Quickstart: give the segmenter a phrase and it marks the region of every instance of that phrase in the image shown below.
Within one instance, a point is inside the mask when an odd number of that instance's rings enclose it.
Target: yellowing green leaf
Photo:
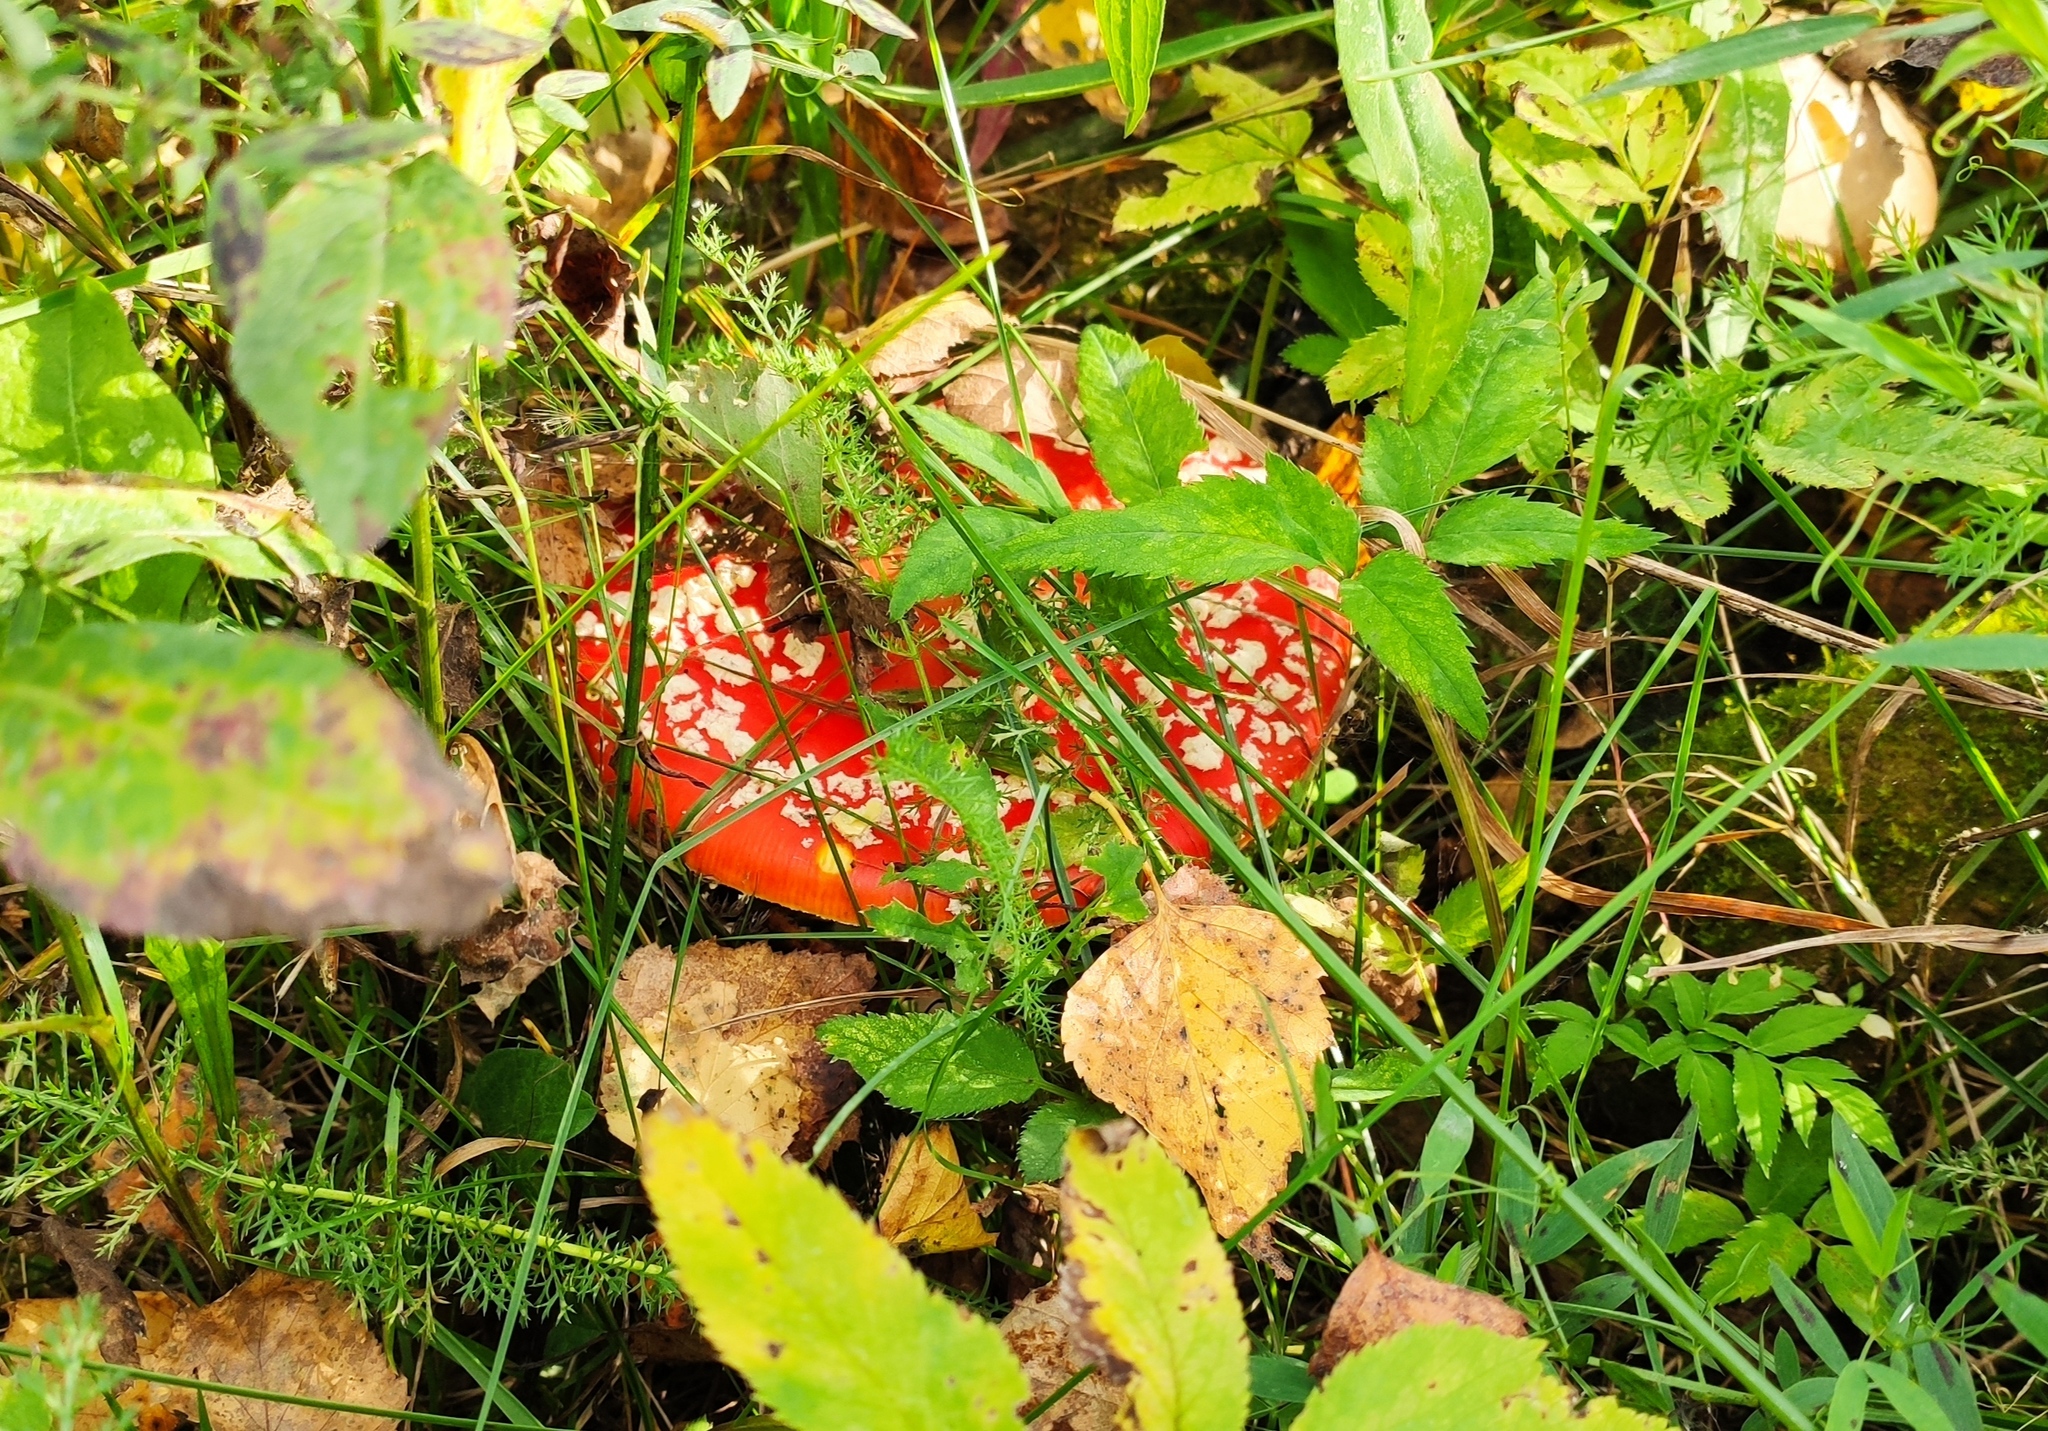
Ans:
[[[1573,1391],[1547,1372],[1542,1359],[1546,1343],[1537,1339],[1508,1337],[1481,1328],[1448,1324],[1416,1326],[1358,1351],[1339,1363],[1308,1401],[1292,1431],[1532,1431],[1553,1425],[1578,1431],[1669,1431],[1668,1423],[1622,1407],[1610,1396],[1579,1402]]]
[[[1069,1140],[1069,1169],[1060,1195],[1064,1244],[1063,1295],[1086,1311],[1074,1337],[1100,1366],[1127,1370],[1130,1422],[1141,1431],[1240,1431],[1249,1405],[1249,1344],[1231,1270],[1193,1188],[1151,1138],[1136,1133],[1113,1148],[1099,1135],[1082,1131]]]
[[[995,1327],[945,1300],[830,1189],[759,1141],[737,1139],[704,1114],[667,1112],[651,1117],[640,1130],[646,1189],[679,1280],[708,1339],[792,1431],[958,1431],[1019,1426],[1014,1409],[1029,1393],[1025,1378]]]
[[[459,24],[497,39],[501,48],[513,49],[522,41],[531,46],[526,53],[494,63],[434,64],[429,77],[433,92],[450,114],[449,156],[455,167],[480,186],[494,191],[505,186],[517,160],[517,142],[506,107],[522,75],[537,61],[550,42],[567,6],[567,0],[423,0],[418,11],[419,21]]]
[[[1790,1217],[1773,1212],[1755,1220],[1731,1238],[1717,1254],[1701,1280],[1700,1294],[1712,1305],[1760,1296],[1771,1289],[1770,1267],[1774,1265],[1789,1274],[1802,1270],[1813,1253],[1813,1241]]]
[[[1210,118],[1221,127],[1155,146],[1143,157],[1172,165],[1164,192],[1156,196],[1130,196],[1119,205],[1112,226],[1118,232],[1166,227],[1209,214],[1263,204],[1274,175],[1296,163],[1312,132],[1312,119],[1300,109],[1313,97],[1312,86],[1286,96],[1220,66],[1197,66],[1191,76],[1196,90],[1216,101]]]
[[[136,351],[124,312],[96,279],[81,278],[66,302],[49,301],[31,317],[0,325],[0,473],[57,472],[74,469],[96,472],[148,474],[177,483],[214,485],[215,472],[208,445],[176,397]]]
[[[403,589],[395,576],[374,556],[343,556],[313,523],[288,505],[236,493],[145,479],[97,482],[70,475],[0,477],[0,607],[17,596],[31,567],[44,580],[72,587],[158,555],[180,553],[205,557],[228,576],[281,581],[317,574],[334,574]]]
[[[1406,335],[1403,325],[1389,324],[1348,343],[1342,354],[1323,376],[1332,400],[1338,402],[1350,402],[1373,396],[1399,385],[1405,367]]]
[[[1623,204],[1647,204],[1650,197],[1621,169],[1588,146],[1536,130],[1520,119],[1509,119],[1494,131],[1489,170],[1504,196],[1533,223],[1553,237],[1562,238],[1572,229],[1536,188],[1538,183],[1581,223],[1590,223],[1600,208]]]
[[[83,625],[61,639],[0,658],[0,820],[14,826],[9,865],[82,913],[119,929],[191,937],[297,934],[356,924],[412,928],[443,936],[470,928],[494,908],[511,875],[509,853],[482,823],[480,800],[447,768],[417,718],[338,652],[282,636],[244,638],[211,629],[140,623]]]

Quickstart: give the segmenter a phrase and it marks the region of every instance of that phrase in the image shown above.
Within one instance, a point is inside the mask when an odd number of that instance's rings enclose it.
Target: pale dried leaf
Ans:
[[[1302,1147],[1302,1115],[1313,1099],[1313,1065],[1335,1041],[1320,989],[1320,971],[1306,948],[1270,913],[1236,905],[1178,908],[1164,899],[1157,914],[1115,944],[1073,985],[1061,1020],[1064,1052],[1091,1091],[1138,1120],[1200,1188],[1217,1231],[1234,1234],[1286,1183],[1289,1158]]]
[[[1023,1367],[1030,1382],[1032,1404],[1039,1403],[1066,1384],[1072,1376],[1090,1362],[1074,1348],[1073,1304],[1061,1295],[1060,1285],[1055,1282],[1018,1301],[999,1326],[1010,1348]],[[1128,1398],[1125,1392],[1109,1384],[1098,1372],[1092,1372],[1032,1425],[1036,1431],[1115,1431],[1118,1416]]]
[[[1452,1323],[1478,1327],[1514,1338],[1526,1334],[1524,1317],[1495,1296],[1440,1281],[1431,1275],[1408,1268],[1375,1249],[1368,1252],[1347,1279],[1329,1315],[1322,1343],[1311,1363],[1310,1372],[1319,1378],[1327,1374],[1341,1359],[1360,1348],[1384,1340],[1409,1327]]]
[[[954,351],[980,335],[992,331],[996,324],[985,305],[973,293],[957,292],[933,303],[870,357],[866,365],[869,374],[896,392],[909,391],[943,368]],[[859,349],[876,333],[890,329],[908,311],[928,302],[920,296],[893,307],[867,327],[847,334],[843,340],[849,349]]]
[[[609,1129],[624,1142],[637,1145],[637,1123],[680,1083],[693,1101],[733,1132],[761,1139],[781,1153],[807,1147],[858,1083],[846,1067],[829,1058],[814,1034],[824,1019],[856,1010],[876,979],[872,962],[860,955],[782,952],[762,942],[733,948],[702,940],[678,956],[660,946],[644,946],[627,959],[614,992],[617,1013],[640,1029],[646,1048],[622,1025],[604,1052],[600,1099]]]
[[[142,1351],[143,1364],[150,1369],[192,1379],[402,1412],[410,1401],[406,1380],[389,1368],[377,1338],[357,1316],[347,1295],[331,1285],[260,1270],[217,1302],[176,1316],[167,1332]],[[208,1393],[205,1407],[215,1431],[370,1431],[397,1426],[396,1417],[363,1415]],[[135,1408],[151,1407],[199,1421],[197,1393],[175,1386],[137,1383],[121,1399]]]
[[[1021,346],[1014,348],[1007,365],[1002,354],[993,355],[953,380],[942,392],[942,405],[951,414],[995,433],[1014,433],[1028,428],[1033,435],[1051,435],[1070,447],[1083,448],[1088,442],[1080,427],[1075,348],[1073,344],[1026,335]],[[1011,382],[1013,366],[1025,421],[1020,424]]]
[[[539,976],[565,956],[577,912],[564,906],[559,895],[571,882],[549,858],[532,851],[520,851],[515,858],[518,904],[495,913],[476,936],[451,946],[464,983],[482,983],[473,1000],[486,1019],[494,1022]]]
[[[876,1219],[879,1232],[910,1257],[991,1246],[997,1235],[985,1229],[967,1190],[954,1137],[949,1125],[939,1124],[896,1140],[883,1180],[884,1194]]]

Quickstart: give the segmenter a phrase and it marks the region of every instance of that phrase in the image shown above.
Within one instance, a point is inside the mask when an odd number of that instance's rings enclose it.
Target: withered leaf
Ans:
[[[1091,1362],[1089,1357],[1078,1351],[1073,1339],[1073,1303],[1062,1295],[1058,1282],[1038,1289],[1016,1303],[999,1326],[1007,1343],[1023,1367],[1030,1382],[1032,1404],[1043,1402]],[[1107,1382],[1099,1372],[1092,1372],[1032,1425],[1045,1431],[1114,1431],[1128,1394]]]
[[[520,851],[515,858],[518,904],[493,914],[476,936],[456,942],[451,949],[465,983],[482,983],[473,1000],[486,1019],[494,1022],[539,976],[565,956],[577,912],[564,906],[559,895],[571,882],[549,858],[532,851]]]
[[[763,1140],[782,1154],[809,1145],[859,1083],[849,1068],[831,1059],[816,1038],[816,1027],[826,1019],[856,1008],[876,979],[872,963],[862,955],[783,952],[761,942],[733,948],[702,940],[679,956],[664,947],[646,945],[627,958],[613,995],[620,1023],[604,1052],[600,1099],[609,1129],[624,1142],[637,1145],[638,1123],[680,1084],[691,1100],[733,1132]],[[638,1029],[645,1047],[623,1023],[628,1020]]]
[[[1286,1183],[1289,1158],[1302,1147],[1302,1106],[1312,1104],[1313,1066],[1335,1040],[1321,997],[1319,969],[1305,947],[1271,914],[1236,904],[1181,908],[1162,898],[1157,914],[1113,945],[1071,988],[1061,1021],[1064,1052],[1090,1090],[1140,1122],[1200,1188],[1217,1231],[1234,1234]]]
[[[967,1250],[993,1245],[997,1235],[985,1229],[968,1192],[951,1127],[942,1123],[896,1140],[883,1180],[884,1195],[877,1213],[877,1228],[890,1243],[912,1256]]]
[[[118,1169],[101,1189],[109,1211],[118,1217],[136,1216],[143,1231],[189,1246],[190,1236],[144,1165],[139,1163],[125,1141],[117,1141],[97,1152],[92,1161],[99,1170]],[[201,1097],[198,1069],[183,1063],[172,1078],[167,1100],[162,1091],[152,1096],[146,1107],[168,1150],[215,1162],[221,1150],[220,1130],[213,1106]],[[237,1078],[239,1124],[233,1144],[236,1165],[244,1172],[259,1173],[275,1163],[290,1132],[289,1116],[278,1100],[253,1079]],[[224,1187],[216,1186],[209,1200],[205,1171],[192,1167],[181,1174],[193,1205],[207,1210],[224,1245],[229,1234]]]
[[[215,1431],[390,1431],[410,1400],[406,1380],[389,1368],[376,1337],[356,1315],[347,1296],[329,1284],[260,1271],[218,1301],[198,1308],[182,1297],[146,1291],[134,1294],[144,1324],[135,1342],[134,1365],[170,1375],[303,1398],[391,1409],[390,1417],[351,1413],[209,1392],[205,1398],[206,1423],[201,1423],[197,1392],[161,1383],[130,1382],[117,1399],[145,1427],[212,1425]],[[24,1299],[8,1306],[7,1340],[14,1345],[36,1346],[73,1299]],[[80,1427],[109,1424],[103,1408],[94,1406],[78,1419]]]
[[[389,1368],[376,1337],[356,1315],[347,1296],[331,1285],[261,1270],[216,1302],[175,1317],[167,1333],[143,1350],[143,1364],[150,1369],[198,1380],[402,1412],[410,1400],[406,1380]],[[376,1431],[397,1426],[396,1416],[371,1416],[209,1393],[205,1411],[216,1431]],[[137,1382],[122,1399],[131,1406],[159,1408],[199,1424],[198,1394],[186,1388]]]
[[[1453,1323],[1478,1327],[1515,1338],[1526,1334],[1524,1317],[1495,1296],[1443,1282],[1426,1273],[1410,1269],[1373,1248],[1348,1277],[1330,1313],[1322,1342],[1310,1365],[1311,1373],[1320,1379],[1344,1357],[1362,1347],[1384,1340],[1411,1326]]]

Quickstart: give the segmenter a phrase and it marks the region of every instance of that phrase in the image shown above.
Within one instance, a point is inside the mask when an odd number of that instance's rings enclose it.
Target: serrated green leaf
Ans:
[[[817,1031],[821,1043],[833,1056],[851,1064],[864,1080],[876,1078],[894,1060],[924,1042],[904,1063],[884,1077],[877,1090],[892,1104],[931,1119],[955,1118],[1028,1099],[1043,1087],[1036,1059],[1022,1038],[1006,1026],[986,1016],[967,1018],[945,1011],[923,1014],[850,1015],[827,1020]]]
[[[508,339],[517,292],[517,267],[495,202],[439,153],[429,153],[392,170],[372,166],[320,168],[301,179],[264,221],[252,255],[249,234],[241,232],[231,283],[237,319],[232,364],[236,384],[268,429],[291,451],[305,490],[336,540],[354,549],[375,545],[405,510],[455,409],[455,390],[432,370],[477,346],[494,349]],[[381,382],[372,353],[371,323],[386,302],[400,305],[407,341],[418,358],[393,386]],[[338,374],[348,375],[351,390],[339,405],[328,400]],[[231,246],[216,238],[216,256]]]
[[[1923,340],[1891,329],[1878,322],[1859,322],[1803,302],[1787,299],[1779,300],[1781,307],[1842,347],[1891,371],[1895,376],[1924,384],[1965,406],[1974,406],[1981,398],[1980,388],[1967,365]]]
[[[1293,1423],[1293,1431],[1521,1431],[1553,1425],[1580,1431],[1669,1431],[1667,1422],[1624,1408],[1611,1396],[1586,1400],[1549,1373],[1544,1364],[1544,1340],[1508,1337],[1477,1327],[1441,1324],[1410,1326],[1348,1355],[1332,1370]]]
[[[1457,485],[1506,460],[1560,414],[1563,358],[1554,284],[1536,280],[1502,307],[1484,311],[1474,318],[1453,363],[1441,380],[1441,404],[1416,421],[1403,405],[1404,424],[1395,424],[1376,414],[1368,420],[1361,466],[1360,500],[1415,513],[1432,506]]]
[[[1379,554],[1342,587],[1342,607],[1358,638],[1414,694],[1443,710],[1475,737],[1487,729],[1486,699],[1479,684],[1468,637],[1441,579],[1410,553],[1396,550]]]
[[[1413,69],[1430,59],[1435,32],[1420,0],[1339,0],[1334,13],[1340,72],[1362,147],[1359,165],[1379,201],[1408,228],[1413,258],[1406,316],[1408,341],[1400,407],[1411,421],[1429,413],[1472,322],[1492,258],[1493,216],[1477,153],[1466,140],[1437,73]],[[1397,80],[1381,76],[1408,70]]]
[[[241,637],[212,629],[137,623],[83,625],[57,641],[0,657],[0,819],[15,828],[9,865],[94,920],[118,929],[197,938],[286,933],[311,936],[326,928],[360,925],[412,928],[444,936],[470,928],[494,908],[510,878],[508,853],[483,823],[477,797],[445,766],[417,718],[338,652],[285,636]]]
[[[212,487],[217,478],[208,445],[176,396],[136,351],[124,312],[103,285],[89,276],[78,280],[70,302],[47,307],[27,318],[0,326],[0,473],[82,471],[152,475],[174,483]]]
[[[1710,1264],[1700,1284],[1700,1295],[1713,1305],[1760,1296],[1771,1290],[1770,1266],[1775,1265],[1790,1275],[1802,1270],[1813,1254],[1813,1240],[1789,1217],[1773,1212],[1751,1222],[1727,1242]]]
[[[1033,1111],[1022,1129],[1019,1144],[1019,1176],[1026,1182],[1055,1183],[1065,1175],[1067,1140],[1076,1129],[1100,1126],[1120,1116],[1115,1108],[1088,1098],[1067,1098],[1043,1106]]]
[[[1387,325],[1352,340],[1323,375],[1332,401],[1349,402],[1375,396],[1401,384],[1406,358],[1406,330],[1402,324]]]
[[[1775,1155],[1784,1124],[1784,1100],[1776,1069],[1767,1059],[1748,1049],[1739,1048],[1733,1051],[1733,1092],[1738,1120],[1758,1165],[1768,1172]]]
[[[1085,1345],[1129,1370],[1131,1421],[1151,1431],[1240,1431],[1249,1407],[1248,1338],[1232,1272],[1195,1189],[1150,1138],[1139,1132],[1113,1152],[1091,1133],[1076,1133],[1068,1144],[1069,1167],[1061,1198],[1067,1284],[1086,1313]]]
[[[1888,384],[1896,381],[1868,362],[1852,360],[1827,367],[1774,395],[1751,443],[1759,461],[1785,479],[1807,486],[1864,488],[1882,476],[1898,482],[1941,480],[1999,489],[2027,489],[2048,473],[2048,441],[1992,419],[1967,418],[1945,411],[1923,398],[1904,399]]]
[[[1280,458],[1270,459],[1265,483],[1227,475],[1177,487],[1139,505],[1110,511],[1078,511],[1008,541],[999,557],[1013,571],[1076,570],[1138,577],[1169,578],[1192,585],[1237,581],[1298,567],[1319,567],[1342,575],[1357,563],[1357,519],[1334,493]]]
[[[404,586],[382,562],[368,555],[344,555],[311,521],[288,506],[248,496],[144,478],[93,480],[80,474],[0,476],[0,608],[18,595],[31,568],[46,581],[71,588],[157,556],[176,554],[205,558],[226,576],[290,583],[295,578],[329,573],[404,591]]]
[[[1576,546],[1580,517],[1559,505],[1492,491],[1450,505],[1430,532],[1428,548],[1431,559],[1452,564],[1520,566],[1570,558]],[[1598,519],[1590,556],[1600,561],[1650,548],[1661,540],[1659,533],[1616,519]]]
[[[1915,1241],[1928,1241],[1955,1233],[1977,1219],[1978,1209],[1959,1207],[1922,1193],[1908,1191],[1907,1236]],[[1809,1230],[1844,1241],[1848,1240],[1846,1226],[1835,1206],[1833,1192],[1830,1188],[1813,1203],[1801,1223]]]
[[[1077,356],[1077,386],[1084,410],[1084,424],[1098,471],[1113,495],[1129,507],[1177,490],[1181,460],[1207,444],[1197,414],[1166,367],[1128,336],[1105,327],[1092,326],[1083,333]]]
[[[999,877],[1006,876],[1012,863],[1009,837],[1001,818],[1001,800],[991,768],[962,743],[917,731],[890,742],[877,767],[887,781],[911,781],[954,812],[975,855]]]
[[[1116,90],[1128,112],[1124,133],[1135,133],[1148,107],[1151,86],[1165,15],[1165,0],[1101,0],[1096,9],[1103,49]]]
[[[1304,300],[1333,331],[1331,336],[1350,341],[1389,324],[1395,318],[1366,282],[1360,268],[1357,242],[1350,227],[1320,218],[1289,214],[1284,220],[1291,274]]]
[[[1003,486],[1011,494],[1036,509],[1055,514],[1071,510],[1072,503],[1046,465],[1002,436],[934,407],[910,408],[910,416],[928,438]]]
[[[1754,1162],[1744,1171],[1742,1197],[1754,1217],[1777,1212],[1797,1218],[1808,1209],[1827,1184],[1827,1169],[1831,1132],[1823,1119],[1803,1138],[1795,1134],[1784,1141],[1768,1169]]]
[[[677,1276],[708,1339],[791,1431],[968,1431],[1019,1426],[1013,1409],[1029,1395],[1028,1383],[995,1327],[949,1302],[863,1222],[838,1194],[757,1141],[743,1142],[703,1115],[674,1112],[650,1117],[641,1129],[644,1182]]]
[[[1626,172],[1588,145],[1541,131],[1518,117],[1505,121],[1493,130],[1488,170],[1503,196],[1535,225],[1553,238],[1564,238],[1572,228],[1544,197],[1544,190],[1583,224],[1590,224],[1600,209],[1625,204],[1648,204],[1651,199]]]
[[[1297,339],[1284,348],[1281,355],[1284,361],[1303,372],[1320,377],[1326,374],[1343,356],[1348,346],[1345,339],[1333,333],[1316,333]]]
[[[1684,1191],[1676,1227],[1666,1251],[1675,1254],[1707,1242],[1733,1236],[1743,1228],[1745,1220],[1741,1210],[1729,1199],[1700,1189],[1688,1188]]]
[[[1687,1050],[1679,1056],[1677,1067],[1678,1091],[1681,1097],[1689,1100],[1698,1113],[1700,1139],[1715,1159],[1725,1165],[1732,1159],[1740,1130],[1733,1097],[1732,1074],[1727,1064],[1714,1057]]]
[[[1855,1028],[1868,1017],[1869,1010],[1853,1006],[1833,1007],[1815,1003],[1780,1009],[1750,1030],[1745,1037],[1748,1048],[1771,1059],[1801,1053],[1836,1041]]]
[[[890,615],[899,620],[921,602],[967,593],[984,569],[951,520],[943,516],[914,538],[891,590]],[[1004,508],[977,506],[958,508],[958,515],[990,552],[1041,525],[1026,515]]]

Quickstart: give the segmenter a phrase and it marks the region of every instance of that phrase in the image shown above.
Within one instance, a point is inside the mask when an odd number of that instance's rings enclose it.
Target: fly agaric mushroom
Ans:
[[[854,645],[848,635],[817,629],[780,594],[758,545],[662,570],[653,580],[646,662],[640,677],[640,760],[627,796],[633,820],[690,843],[682,862],[702,875],[770,902],[841,922],[856,923],[862,910],[903,903],[941,920],[957,913],[957,903],[904,877],[905,867],[967,852],[958,819],[912,783],[887,781],[878,769],[883,752],[854,705]],[[1170,761],[1188,785],[1247,819],[1275,819],[1279,804],[1243,776],[1238,763],[1284,790],[1317,767],[1353,657],[1348,628],[1326,609],[1302,603],[1273,583],[1255,580],[1190,598],[1172,617],[1183,653],[1216,682],[1214,691],[1181,685],[1163,691],[1125,656],[1109,655],[1098,669],[1130,705],[1157,718]],[[578,696],[585,747],[600,769],[609,769],[622,710],[620,679],[632,587],[623,579],[576,619]],[[876,663],[864,689],[904,697],[967,678],[966,650],[944,636],[937,609],[918,609],[905,625],[922,646]],[[1050,796],[1055,810],[1110,786],[1109,773],[1087,735],[1040,694],[1024,698],[1021,713],[1048,728],[1056,756],[1040,773],[1067,783]],[[1089,455],[1041,438],[1033,444],[1076,507],[1116,506]],[[1146,816],[1169,850],[1204,858],[1210,846],[1193,824],[1155,794]],[[1221,443],[1183,463],[1184,479],[1226,472],[1261,481],[1260,464]],[[1030,818],[1035,805],[1021,783],[1001,777],[1003,823],[1014,830]],[[1335,579],[1314,571],[1298,578],[1319,596],[1335,598]],[[701,548],[714,525],[692,517]],[[1091,881],[1070,870],[1069,880],[1084,890]]]

